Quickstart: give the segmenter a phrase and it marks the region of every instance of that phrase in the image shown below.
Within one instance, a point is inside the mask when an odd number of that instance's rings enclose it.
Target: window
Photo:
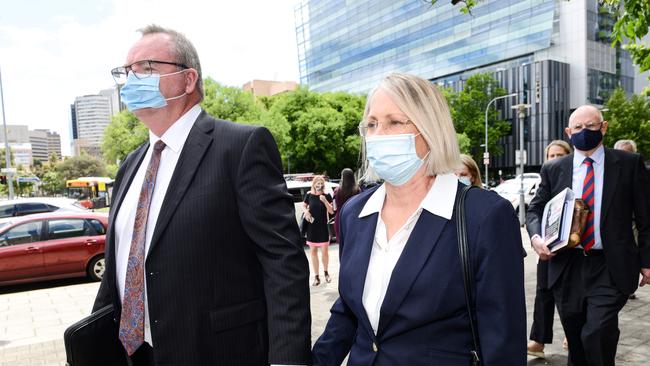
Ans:
[[[20,203],[16,205],[16,216],[20,216],[37,213],[47,212],[51,211],[46,204],[40,203],[31,202],[29,203]]]
[[[35,222],[30,222],[19,225],[9,230],[0,236],[0,247],[13,245],[26,244],[42,240],[41,239],[41,233],[42,221],[33,221]]]
[[[106,232],[106,230],[102,223],[98,220],[94,219],[89,219],[91,220],[88,220],[90,224],[94,230],[96,235],[104,235]]]
[[[89,224],[83,219],[58,219],[49,221],[48,236],[49,240],[69,238],[75,237],[92,235],[92,230]]]
[[[8,205],[0,206],[0,218],[12,217],[14,214],[14,204],[12,204]]]

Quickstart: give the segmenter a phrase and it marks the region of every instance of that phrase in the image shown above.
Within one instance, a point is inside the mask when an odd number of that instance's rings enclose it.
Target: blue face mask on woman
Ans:
[[[367,158],[371,167],[380,178],[393,185],[398,186],[402,185],[409,181],[423,164],[424,160],[419,158],[416,152],[415,143],[416,134],[398,134],[396,135],[386,135],[367,137],[365,142]]]
[[[126,105],[129,111],[133,111],[145,108],[161,108],[166,106],[168,101],[178,99],[186,95],[185,93],[175,97],[165,98],[160,91],[159,84],[161,77],[173,75],[186,71],[182,70],[177,72],[162,75],[156,74],[147,75],[146,77],[138,78],[134,72],[129,72],[127,80],[120,92],[121,101]]]

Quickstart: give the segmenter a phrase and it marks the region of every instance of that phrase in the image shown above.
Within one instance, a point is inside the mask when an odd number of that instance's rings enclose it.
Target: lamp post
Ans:
[[[488,113],[490,105],[497,100],[517,96],[516,93],[512,93],[507,95],[496,97],[489,101],[488,105],[486,106],[485,117],[485,137],[484,154],[483,159],[484,157],[485,175],[485,184],[489,187],[488,172],[489,161],[488,142]]]
[[[0,102],[2,109],[3,126],[4,130],[5,150],[5,156],[7,180],[8,187],[9,193],[9,199],[14,199],[13,180],[10,162],[10,153],[8,139],[6,121],[5,116],[4,97],[4,93],[2,87],[2,83],[1,70],[0,73]]]
[[[520,225],[523,226],[525,222],[525,208],[524,185],[524,163],[525,158],[524,149],[524,122],[526,115],[526,110],[532,106],[528,104],[521,103],[511,107],[513,109],[518,111],[520,138],[519,141],[519,149],[518,153],[520,166],[520,188],[519,209],[519,213]]]

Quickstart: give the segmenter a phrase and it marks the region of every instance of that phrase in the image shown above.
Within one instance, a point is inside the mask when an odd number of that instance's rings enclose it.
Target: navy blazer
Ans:
[[[359,218],[359,214],[375,188],[349,199],[341,212],[341,259],[339,289],[340,296],[331,309],[331,316],[324,332],[313,347],[313,365],[339,365],[349,352],[349,365],[413,365],[469,365],[472,340],[465,300],[457,240],[455,216],[448,220],[423,210],[394,269],[381,310],[377,335],[373,331],[362,303],[362,296],[379,213]],[[476,319],[480,342],[482,366],[526,365],[526,316],[524,292],[524,274],[521,235],[517,218],[510,203],[494,193],[479,189],[469,191],[466,202],[467,227],[470,257],[475,279],[474,286]]]

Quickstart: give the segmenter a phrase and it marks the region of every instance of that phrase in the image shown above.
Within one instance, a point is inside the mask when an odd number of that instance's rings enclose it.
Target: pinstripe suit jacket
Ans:
[[[156,365],[225,365],[308,364],[310,355],[310,314],[307,260],[301,247],[291,196],[287,192],[277,147],[270,133],[264,128],[236,124],[212,118],[203,111],[192,128],[180,156],[159,214],[145,263],[149,312]],[[107,268],[94,305],[95,310],[112,303],[117,313],[115,321],[119,325],[120,303],[116,286],[114,222],[127,190],[148,148],[148,142],[127,156],[119,171],[114,186],[114,202],[110,212],[106,254]]]

